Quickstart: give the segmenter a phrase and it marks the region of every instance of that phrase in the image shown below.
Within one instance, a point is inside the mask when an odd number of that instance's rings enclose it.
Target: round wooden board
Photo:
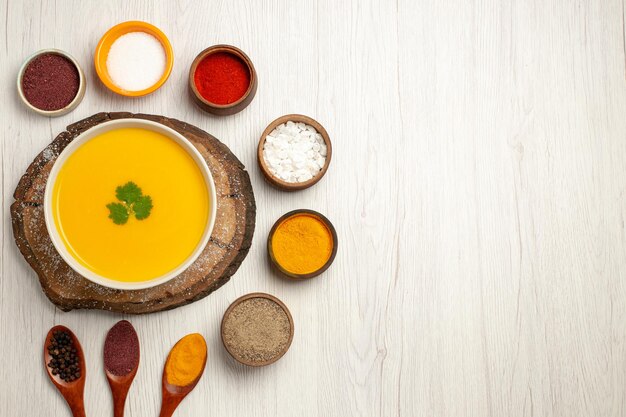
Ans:
[[[162,116],[120,112],[116,113],[99,113],[68,126],[66,131],[62,132],[38,155],[22,177],[14,193],[14,201],[11,207],[12,226],[16,243],[25,259],[38,275],[43,290],[49,299],[62,310],[67,311],[74,309],[98,309],[124,313],[139,314],[155,312],[175,308],[201,299],[225,284],[236,271],[249,251],[254,231],[256,208],[251,182],[244,166],[227,147],[214,137],[192,125]],[[213,232],[209,242],[202,253],[192,266],[169,282],[150,289],[132,291],[111,289],[92,283],[71,269],[62,259],[52,244],[45,225],[43,210],[43,202],[45,186],[50,171],[60,152],[74,139],[84,131],[98,124],[121,118],[138,118],[152,120],[174,129],[190,140],[205,158],[215,181],[217,193],[217,216]]]

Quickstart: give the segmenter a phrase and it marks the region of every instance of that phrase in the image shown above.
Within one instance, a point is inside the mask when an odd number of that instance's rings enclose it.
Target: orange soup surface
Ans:
[[[192,254],[200,242],[208,220],[210,203],[207,185],[201,170],[188,152],[176,142],[163,134],[140,128],[119,128],[94,137],[81,146],[68,158],[59,172],[53,188],[52,205],[55,224],[68,251],[84,267],[106,278],[126,282],[141,282],[157,278],[177,268]]]

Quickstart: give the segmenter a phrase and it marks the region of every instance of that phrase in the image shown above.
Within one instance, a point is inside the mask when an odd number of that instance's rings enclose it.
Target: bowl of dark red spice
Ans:
[[[258,82],[256,71],[249,57],[239,48],[229,45],[215,45],[204,50],[195,58],[191,66],[189,76],[189,90],[192,99],[201,109],[211,114],[223,116],[238,113],[250,104],[256,93]]]
[[[292,316],[285,304],[277,298],[271,295],[263,293],[252,293],[243,296],[234,301],[228,308],[223,317],[221,325],[221,336],[224,347],[235,360],[242,364],[255,367],[269,365],[279,360],[288,350],[292,342],[294,331],[294,325]]]
[[[35,53],[26,60],[19,71],[17,82],[18,93],[21,99],[28,108],[39,114],[50,117],[61,116],[73,110],[81,101],[85,92],[85,76],[77,61],[70,55],[60,50],[54,49],[47,49]]]

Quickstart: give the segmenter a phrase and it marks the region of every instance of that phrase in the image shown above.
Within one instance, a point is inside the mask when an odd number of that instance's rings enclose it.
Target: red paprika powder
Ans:
[[[233,54],[225,52],[215,52],[205,57],[198,65],[194,74],[194,82],[198,91],[203,98],[213,104],[224,105],[234,103],[244,96],[249,87],[251,78],[249,69],[245,62],[240,58]]]

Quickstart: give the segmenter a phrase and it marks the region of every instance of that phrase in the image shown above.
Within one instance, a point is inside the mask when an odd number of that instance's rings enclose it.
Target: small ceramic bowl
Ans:
[[[220,332],[223,345],[229,354],[238,362],[244,365],[255,367],[260,367],[269,365],[281,359],[289,349],[293,339],[294,331],[294,323],[292,315],[286,305],[278,298],[269,294],[257,292],[247,294],[235,300],[228,308],[225,312],[221,322]],[[283,309],[288,318],[290,326],[290,334],[289,339],[284,349],[276,356],[268,361],[260,362],[254,362],[238,357],[235,352],[231,351],[229,346],[224,339],[224,328],[225,322],[229,315],[235,307],[245,301],[254,298],[264,298],[274,302]]]
[[[86,83],[85,76],[82,69],[76,60],[69,54],[63,51],[56,49],[45,49],[37,52],[32,55],[24,62],[19,71],[17,81],[17,88],[19,96],[23,103],[31,110],[41,115],[51,117],[56,117],[64,115],[72,111],[83,99],[86,87]],[[25,71],[29,63],[38,57],[46,54],[53,54],[61,56],[70,61],[75,67],[79,75],[79,88],[77,93],[73,100],[65,107],[57,110],[48,111],[40,109],[32,105],[25,97],[22,87],[22,82]]]
[[[178,132],[168,127],[156,122],[140,119],[120,119],[100,124],[87,130],[65,147],[56,160],[52,168],[45,188],[44,201],[44,215],[47,231],[55,248],[66,263],[76,272],[94,283],[107,287],[122,290],[137,290],[151,288],[169,281],[191,266],[205,248],[211,236],[217,214],[216,191],[214,180],[205,160],[193,144]],[[208,190],[210,205],[209,215],[201,239],[189,257],[177,267],[161,276],[155,277],[151,280],[138,282],[125,282],[114,280],[96,273],[82,265],[70,252],[62,239],[54,219],[53,208],[53,190],[57,177],[63,166],[70,156],[85,143],[94,138],[107,132],[125,128],[138,128],[150,130],[164,135],[173,140],[186,151],[197,165],[202,173]]]
[[[202,110],[215,115],[222,116],[235,114],[241,111],[249,105],[255,96],[258,84],[258,76],[250,58],[241,50],[234,46],[221,44],[207,48],[197,55],[192,63],[189,74],[188,81],[190,95],[192,99]],[[194,76],[199,63],[209,55],[219,52],[224,52],[234,55],[247,65],[250,76],[250,83],[248,89],[240,99],[230,104],[222,105],[213,103],[207,100],[199,93],[194,80]]]
[[[338,245],[338,239],[336,230],[328,218],[316,211],[307,209],[297,209],[289,212],[280,217],[275,223],[269,233],[267,243],[267,248],[269,257],[272,263],[277,269],[279,271],[287,277],[296,280],[304,280],[318,276],[327,270],[331,265],[336,257]],[[307,214],[313,216],[322,222],[327,228],[332,236],[333,246],[330,257],[322,267],[312,273],[304,274],[299,274],[286,270],[276,259],[274,254],[272,241],[274,234],[282,222],[292,217],[301,214]]]
[[[94,55],[94,62],[96,71],[103,84],[112,91],[123,96],[134,97],[138,97],[147,95],[159,89],[167,80],[172,70],[173,64],[173,50],[169,40],[165,34],[155,26],[145,22],[139,21],[127,21],[114,26],[107,31],[100,40],[96,48]],[[113,81],[109,75],[106,64],[109,51],[113,43],[121,36],[134,32],[144,32],[150,34],[160,41],[166,55],[166,67],[160,79],[152,86],[143,90],[131,91],[120,88]]]
[[[308,188],[320,181],[327,171],[331,161],[332,153],[332,146],[329,135],[323,126],[318,122],[310,117],[298,114],[289,114],[278,118],[269,124],[263,132],[260,139],[257,152],[257,158],[259,166],[265,178],[270,184],[279,189],[285,191],[296,191]],[[289,121],[295,122],[302,122],[315,128],[322,137],[327,147],[327,154],[324,166],[319,173],[309,180],[304,182],[297,182],[293,183],[287,182],[279,178],[272,174],[263,156],[263,150],[267,136],[278,126]]]

